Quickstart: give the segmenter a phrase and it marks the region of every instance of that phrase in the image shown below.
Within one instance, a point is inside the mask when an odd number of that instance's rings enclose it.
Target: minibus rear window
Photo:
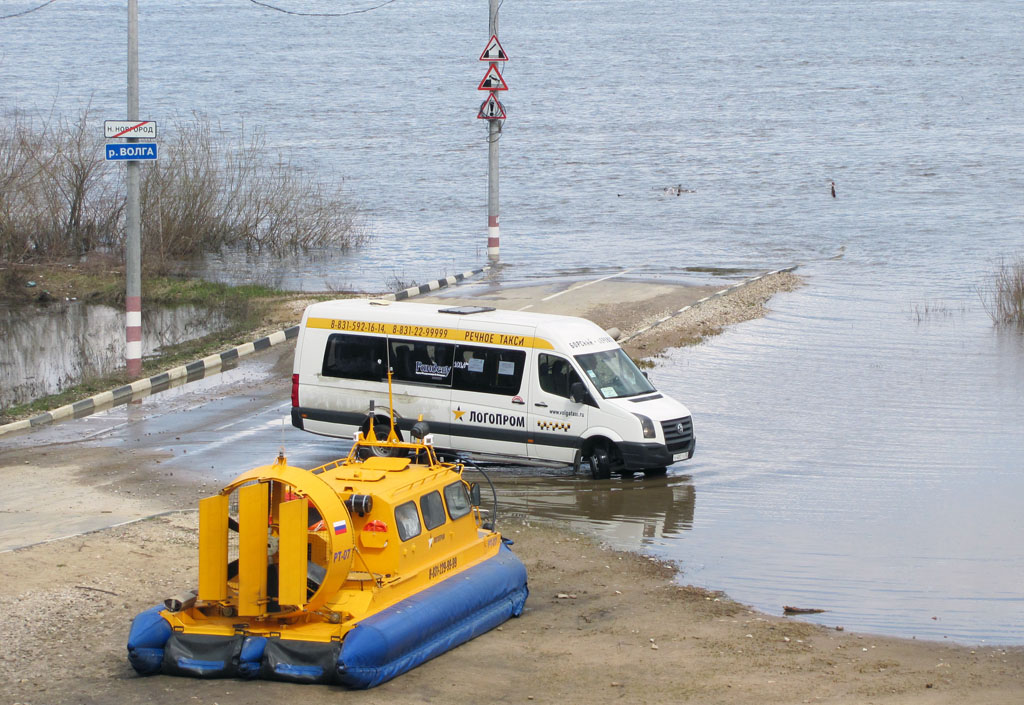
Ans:
[[[520,390],[526,356],[526,351],[462,345],[458,345],[455,354],[453,388],[464,391],[481,392],[509,396],[517,395]]]
[[[328,339],[323,362],[322,372],[323,376],[374,381],[379,381],[385,378],[385,370],[384,361],[386,357],[385,338],[345,334],[332,334]]]

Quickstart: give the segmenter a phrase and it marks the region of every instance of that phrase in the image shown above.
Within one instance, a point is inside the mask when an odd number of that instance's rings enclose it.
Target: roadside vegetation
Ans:
[[[1001,325],[1015,325],[1024,327],[1024,255],[1019,255],[1013,259],[1000,261],[996,267],[991,285],[979,292],[986,310],[994,323]]]
[[[230,247],[275,254],[325,247],[347,249],[365,242],[368,233],[357,205],[345,195],[340,185],[317,182],[309,172],[268,151],[264,134],[258,131],[227,138],[207,118],[197,117],[162,127],[159,161],[143,165],[141,196],[142,226],[142,258],[144,273],[173,273],[197,258]],[[0,264],[8,266],[41,262],[74,261],[97,254],[122,259],[125,245],[125,169],[119,164],[105,162],[101,122],[86,109],[75,118],[32,118],[19,113],[0,118]]]
[[[327,184],[267,148],[265,135],[257,130],[230,137],[203,116],[161,125],[159,161],[142,165],[141,184],[143,306],[197,305],[218,310],[230,324],[222,331],[183,344],[163,348],[158,358],[143,360],[144,376],[250,341],[254,332],[269,325],[280,302],[310,295],[290,294],[260,285],[229,286],[186,277],[200,258],[230,248],[276,256],[320,248],[349,249],[365,242],[369,235],[359,206],[346,195],[339,184]],[[12,307],[71,301],[123,307],[125,297],[126,193],[124,165],[105,162],[102,121],[86,108],[75,117],[30,116],[17,112],[0,116],[0,302]],[[0,410],[0,423],[40,412],[131,381],[124,371],[87,380],[56,395]],[[287,326],[296,321],[273,321]]]

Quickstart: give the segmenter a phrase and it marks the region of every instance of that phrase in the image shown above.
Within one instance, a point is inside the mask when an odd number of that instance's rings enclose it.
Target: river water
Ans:
[[[1024,250],[1023,53],[1018,49],[1024,6],[1015,0],[852,0],[839,6],[799,0],[772,3],[508,0],[500,9],[500,39],[509,56],[501,148],[502,280],[511,283],[553,275],[601,274],[636,265],[652,276],[676,277],[684,266],[766,270],[799,262],[807,287],[773,299],[770,317],[741,325],[702,345],[672,352],[652,371],[653,381],[692,408],[699,440],[697,456],[661,479],[592,484],[560,474],[506,481],[513,510],[568,521],[623,547],[640,547],[679,562],[684,581],[714,588],[773,613],[786,604],[829,609],[818,621],[866,631],[968,642],[1024,644],[1024,343],[1021,331],[993,327],[982,302],[996,262]],[[266,129],[273,146],[319,178],[343,181],[367,215],[375,240],[352,254],[324,253],[295,262],[255,262],[228,255],[207,265],[206,275],[226,279],[261,277],[290,287],[381,290],[389,279],[423,281],[480,265],[486,246],[486,142],[477,87],[486,66],[476,60],[487,41],[486,3],[398,0],[371,12],[341,17],[288,16],[244,1],[142,0],[140,12],[141,114],[165,127],[197,110],[233,133],[242,125]],[[90,100],[98,120],[124,118],[124,6],[83,0],[4,21],[0,48],[0,109],[71,112]],[[342,12],[378,3],[281,0],[278,5],[296,12]]]

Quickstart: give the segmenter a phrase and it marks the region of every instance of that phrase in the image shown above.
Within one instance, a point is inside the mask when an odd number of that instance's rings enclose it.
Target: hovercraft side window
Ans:
[[[433,529],[445,523],[446,519],[444,505],[439,492],[433,491],[423,496],[420,501],[424,522],[428,531]]]
[[[468,493],[463,482],[459,481],[451,484],[444,488],[444,493],[447,504],[448,512],[453,521],[464,516],[471,511],[471,505]]]
[[[399,535],[402,541],[406,541],[417,536],[421,533],[421,527],[415,501],[410,501],[396,507],[395,512],[396,523]]]

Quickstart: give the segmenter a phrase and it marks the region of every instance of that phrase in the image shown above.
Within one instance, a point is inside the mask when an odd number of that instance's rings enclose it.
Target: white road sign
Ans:
[[[104,131],[105,137],[109,139],[116,138],[138,138],[155,139],[157,135],[157,126],[155,121],[104,120]]]

